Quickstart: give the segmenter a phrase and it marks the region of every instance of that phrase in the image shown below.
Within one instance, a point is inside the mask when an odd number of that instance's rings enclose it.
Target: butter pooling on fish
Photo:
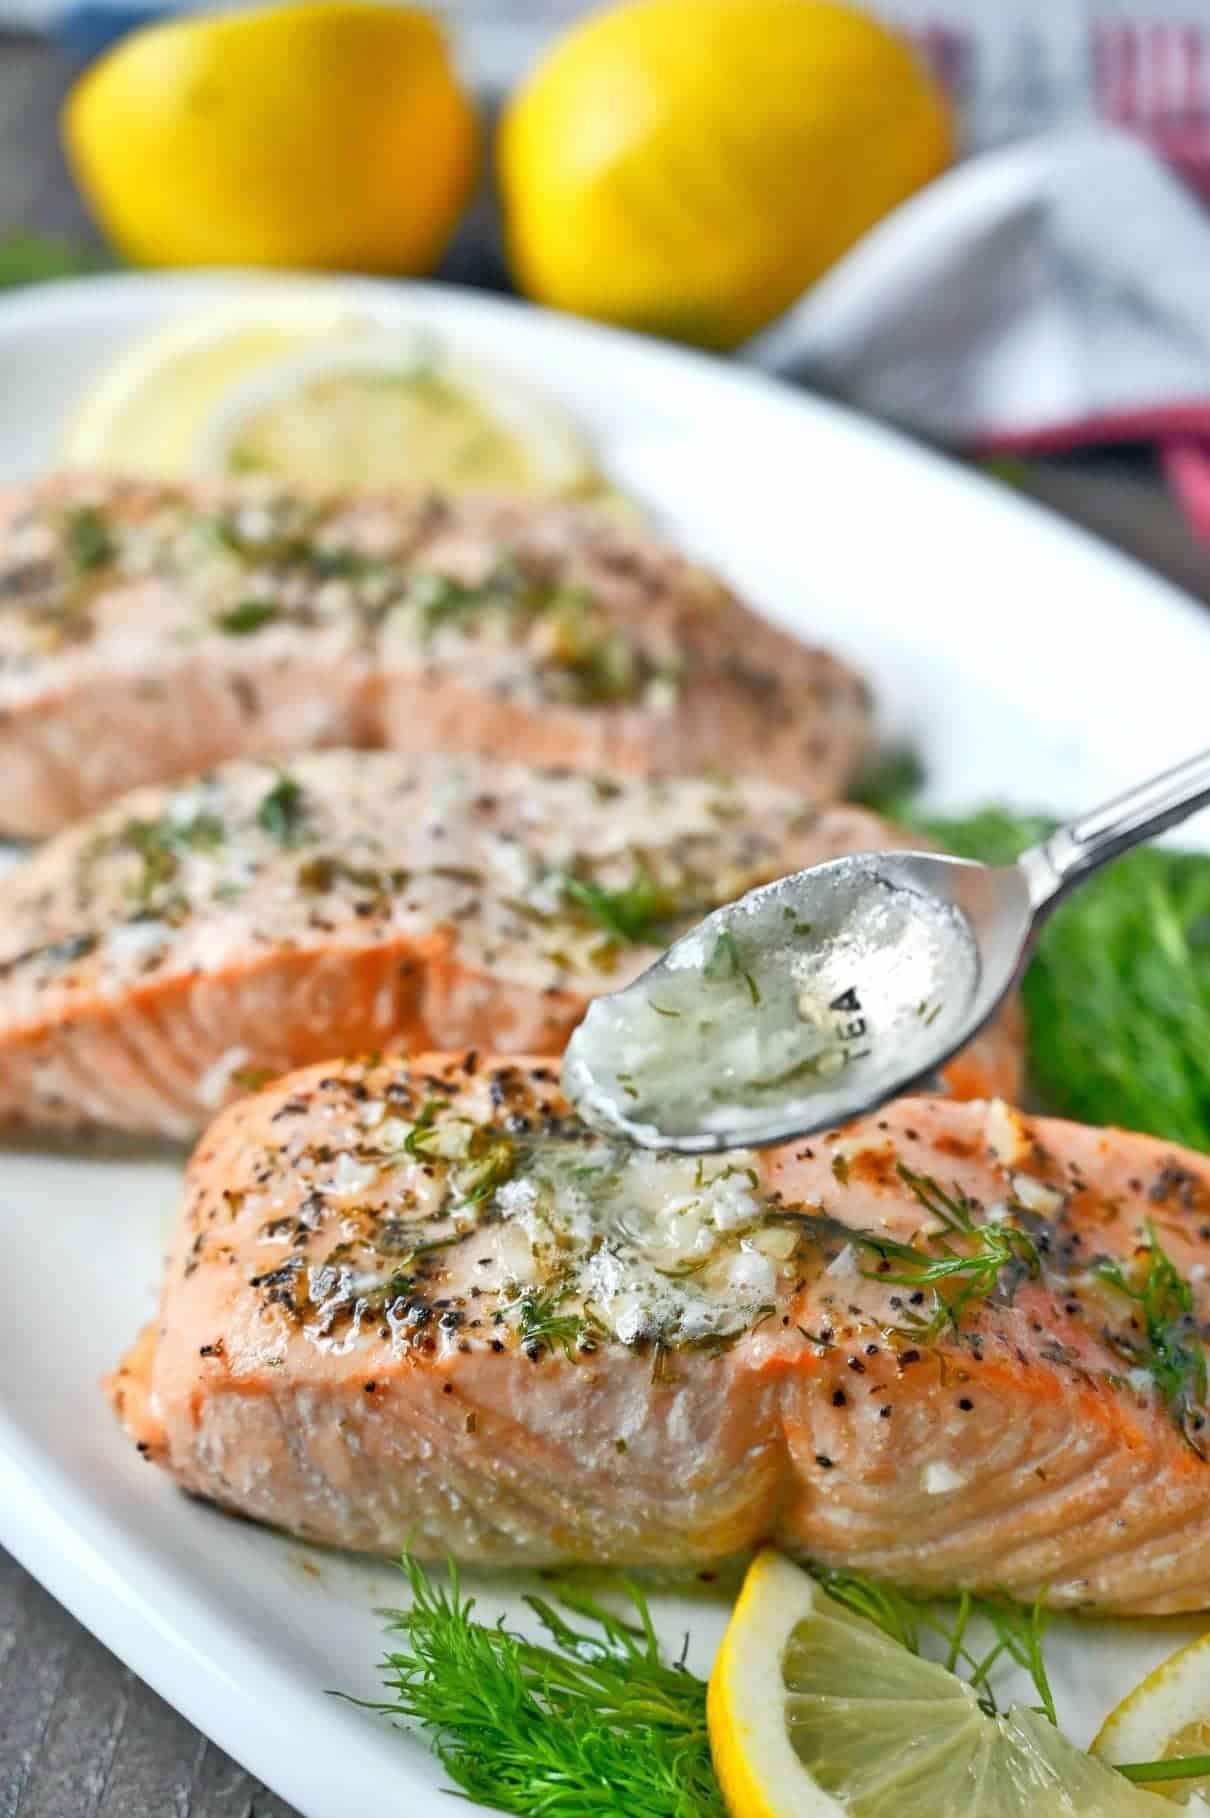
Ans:
[[[183,777],[233,757],[263,758],[327,745],[463,751],[590,769],[693,772],[725,759],[734,772],[807,789],[819,800],[840,794],[868,752],[872,730],[867,688],[846,666],[750,613],[719,580],[647,534],[590,507],[520,500],[361,497],[316,504],[259,481],[191,487],[68,474],[0,494],[0,827],[13,836],[42,837],[136,785]]]
[[[961,1586],[1122,1614],[1196,1609],[1210,1604],[1210,1467],[1205,1458],[1200,1326],[1210,1312],[1203,1276],[1210,1224],[1210,1162],[1148,1138],[1025,1117],[1001,1105],[906,1099],[808,1145],[701,1160],[636,1153],[604,1143],[571,1118],[550,1063],[468,1055],[347,1063],[304,1071],[225,1111],[197,1149],[169,1262],[159,1318],[112,1380],[112,1396],[139,1448],[185,1487],[243,1514],[315,1540],[389,1555],[400,1548],[494,1562],[703,1563],[762,1540],[929,1593]],[[1159,1365],[1135,1298],[1160,1256],[1172,1274],[1168,1332],[1191,1361],[1179,1395]],[[972,1264],[963,1274],[927,1275],[947,1250]],[[983,1275],[972,1266],[998,1244],[1003,1260]]]
[[[0,1121],[44,1127],[100,1124],[176,1137],[191,1135],[241,1085],[337,1052],[468,1045],[559,1053],[591,997],[632,979],[679,929],[758,882],[842,853],[896,842],[889,826],[859,808],[818,807],[800,794],[760,783],[541,770],[504,762],[372,752],[303,754],[284,767],[240,761],[171,789],[143,789],[58,836],[0,881]],[[1015,1009],[952,1067],[954,1090],[1014,1092],[1019,1079],[1022,1037]]]

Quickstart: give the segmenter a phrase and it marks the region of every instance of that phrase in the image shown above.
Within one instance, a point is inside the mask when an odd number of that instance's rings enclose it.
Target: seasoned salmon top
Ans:
[[[117,1374],[112,1392],[138,1444],[187,1487],[260,1519],[333,1544],[495,1560],[685,1564],[765,1540],[926,1592],[976,1588],[1089,1608],[1157,1612],[1210,1606],[1210,1499],[1204,1342],[1210,1309],[1210,1163],[1152,1139],[1022,1116],[1003,1104],[908,1099],[803,1145],[699,1161],[603,1143],[568,1116],[553,1063],[481,1052],[314,1066],[228,1108],[204,1137],[191,1164],[158,1319]]]
[[[800,795],[756,783],[575,774],[465,758],[409,758],[386,752],[307,753],[282,766],[237,762],[178,788],[143,790],[58,838],[0,882],[0,1002],[7,1010],[91,991],[105,996],[195,971],[209,972],[270,950],[318,948],[449,930],[465,963],[544,986],[602,990],[638,969],[677,926],[762,880],[817,857],[886,839],[885,825],[857,808],[818,808]]]
[[[901,1375],[938,1345],[972,1365],[1022,1343],[1034,1363],[1159,1410],[1199,1459],[1205,1454],[1204,1257],[1210,1257],[1210,1175],[1151,1142],[1027,1120],[1001,1103],[951,1108],[911,1100],[805,1146],[702,1158],[637,1151],[587,1132],[561,1097],[554,1065],[468,1056],[418,1062],[366,1060],[303,1072],[233,1112],[196,1154],[184,1222],[186,1276],[206,1263],[234,1261],[250,1363],[292,1333],[316,1351],[429,1355],[515,1345],[528,1355],[585,1355],[611,1343],[651,1352],[722,1347],[763,1328],[767,1354],[841,1348],[854,1378],[887,1347]],[[1133,1139],[1137,1172],[1118,1180],[1114,1148]]]
[[[66,475],[0,497],[0,759],[18,780],[8,826],[38,833],[140,781],[162,781],[224,759],[337,744],[476,751],[591,769],[609,765],[644,771],[705,769],[724,751],[730,767],[832,796],[854,772],[870,746],[870,701],[862,680],[826,652],[810,648],[748,611],[719,579],[638,529],[591,507],[516,500],[381,497],[305,500],[264,482],[188,486]]]

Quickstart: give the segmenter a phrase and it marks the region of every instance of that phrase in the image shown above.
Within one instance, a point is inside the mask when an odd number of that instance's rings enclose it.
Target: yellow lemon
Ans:
[[[945,102],[906,44],[867,17],[829,0],[638,0],[592,17],[560,41],[518,92],[501,123],[500,174],[514,275],[532,296],[553,306],[718,348],[734,346],[773,319],[883,215],[944,168],[951,156],[951,123]]]
[[[128,36],[84,74],[67,97],[62,124],[67,154],[83,191],[112,241],[132,260],[157,265],[239,265],[400,272],[426,271],[439,257],[468,195],[474,175],[477,132],[473,110],[453,75],[440,31],[424,13],[348,0],[334,0],[158,23]]]
[[[1210,1762],[1210,1633],[1179,1649],[1142,1681],[1109,1715],[1092,1745],[1092,1754],[1109,1763],[1157,1764],[1157,1776],[1143,1781],[1156,1794],[1199,1811],[1210,1811],[1210,1772],[1187,1774],[1176,1766],[1177,1757],[1206,1767]],[[1178,1774],[1176,1779],[1161,1778],[1165,1772]]]
[[[759,1554],[749,1571],[718,1654],[708,1690],[708,1725],[714,1763],[731,1818],[937,1818],[975,1813],[987,1818],[1160,1818],[1163,1804],[1075,1747],[1037,1711],[1016,1706],[996,1717],[983,1711],[974,1688],[937,1663],[920,1658],[825,1591],[789,1560],[769,1551]]]

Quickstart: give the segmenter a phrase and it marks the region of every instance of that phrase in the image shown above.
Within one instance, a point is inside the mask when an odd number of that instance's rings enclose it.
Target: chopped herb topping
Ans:
[[[241,637],[251,635],[279,617],[281,609],[275,600],[250,598],[242,601],[233,608],[216,616],[215,623],[218,629],[228,636]]]
[[[65,546],[70,565],[77,575],[89,573],[112,560],[116,552],[116,547],[110,531],[101,513],[94,507],[82,506],[72,509],[67,515],[64,527]]]
[[[260,803],[257,813],[257,824],[283,846],[296,845],[302,837],[306,813],[305,795],[301,785],[287,774],[282,773]]]
[[[948,1327],[957,1330],[966,1307],[989,1296],[1000,1284],[1004,1272],[1015,1286],[1015,1279],[1040,1273],[1039,1251],[1027,1233],[1007,1219],[977,1223],[973,1204],[958,1186],[948,1195],[931,1176],[918,1176],[900,1163],[896,1170],[921,1205],[944,1225],[946,1231],[969,1241],[973,1247],[959,1251],[942,1237],[928,1237],[928,1250],[863,1231],[852,1231],[851,1242],[876,1254],[883,1264],[899,1265],[864,1271],[870,1279],[932,1291],[932,1306],[927,1316],[909,1313],[901,1330],[915,1339],[928,1343]]]
[[[569,1290],[557,1283],[544,1292],[528,1289],[504,1310],[516,1314],[522,1347],[528,1349],[560,1350],[569,1361],[575,1361],[578,1353],[593,1350],[606,1333],[599,1321],[588,1311],[560,1314],[557,1310]]]
[[[179,854],[184,850],[214,851],[222,844],[225,833],[223,823],[215,815],[200,812],[187,819],[178,820],[166,815],[155,821],[133,820],[126,823],[121,835],[122,842],[139,854],[143,868],[136,890],[139,900],[146,906],[162,887],[176,877],[179,865]]]
[[[1107,1329],[1105,1338],[1131,1364],[1148,1372],[1183,1437],[1199,1458],[1207,1458],[1206,1437],[1207,1360],[1196,1321],[1192,1289],[1162,1247],[1152,1222],[1147,1220],[1148,1245],[1144,1267],[1128,1277],[1119,1264],[1107,1259],[1096,1264],[1096,1274],[1139,1306],[1143,1317],[1144,1335],[1139,1338]]]
[[[559,880],[565,896],[615,939],[625,944],[655,944],[670,922],[687,911],[672,890],[657,883],[648,871],[640,864],[629,884],[619,889],[610,889],[569,872],[562,873]]]
[[[745,983],[753,1006],[760,1005],[761,994],[755,979],[744,963],[739,946],[733,933],[726,929],[719,936],[712,952],[703,969],[702,975],[708,982],[718,982],[741,978]]]

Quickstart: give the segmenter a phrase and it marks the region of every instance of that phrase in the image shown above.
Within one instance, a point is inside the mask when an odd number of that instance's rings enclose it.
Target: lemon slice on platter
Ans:
[[[195,445],[194,470],[200,473],[272,473],[304,488],[323,491],[350,487],[435,487],[454,492],[507,492],[547,496],[587,495],[601,484],[586,440],[539,390],[443,346],[434,336],[391,329],[363,337],[321,343],[252,373],[218,402],[201,428]]]
[[[1091,1754],[1108,1763],[1146,1763],[1170,1761],[1177,1757],[1210,1757],[1210,1633],[1179,1648],[1118,1704],[1105,1721],[1092,1745]],[[1203,1776],[1145,1782],[1150,1790],[1190,1810],[1210,1813],[1210,1773]]]
[[[505,491],[563,497],[595,495],[604,487],[585,437],[539,389],[463,354],[422,327],[405,324],[384,327],[340,287],[283,285],[269,280],[227,304],[162,325],[122,352],[91,386],[66,429],[60,452],[64,464],[169,479],[263,473],[304,490],[337,491],[360,487],[434,487],[453,492]]]
[[[181,478],[192,469],[195,438],[217,401],[249,374],[311,343],[357,333],[364,317],[349,294],[325,287],[323,293],[268,281],[229,303],[170,319],[125,347],[90,386],[67,425],[59,452],[64,464],[168,478]]]
[[[798,1567],[769,1550],[753,1561],[709,1680],[708,1721],[715,1766],[732,1818],[974,1818],[1160,1818],[1164,1805],[1067,1741],[1043,1716],[1017,1705],[999,1717],[985,1714],[973,1689],[940,1665],[921,1659],[829,1595]]]

